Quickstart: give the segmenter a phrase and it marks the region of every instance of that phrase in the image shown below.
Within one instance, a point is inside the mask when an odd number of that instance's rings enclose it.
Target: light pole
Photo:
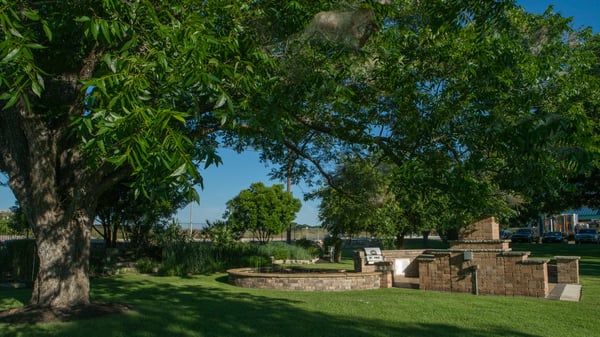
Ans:
[[[287,193],[289,194],[293,193],[291,191],[291,184],[292,186],[291,179],[291,165],[288,164],[287,179]],[[287,231],[287,235],[286,240],[287,244],[291,244],[292,240],[291,235],[292,229],[292,225],[290,221],[289,227]]]
[[[190,205],[190,210],[189,227],[190,239],[193,239],[193,235],[192,222],[192,214],[193,202],[191,202]]]

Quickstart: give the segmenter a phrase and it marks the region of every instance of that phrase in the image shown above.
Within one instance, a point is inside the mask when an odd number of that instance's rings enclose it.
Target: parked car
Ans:
[[[587,243],[599,243],[597,228],[581,228],[575,236],[575,242],[576,244]]]
[[[539,235],[537,235],[537,231],[532,228],[519,228],[512,234],[511,238],[511,242],[515,243],[518,242],[529,242],[527,243],[537,242],[539,238]]]
[[[506,240],[511,238],[512,234],[512,232],[504,229],[500,231],[500,239],[502,240]]]
[[[562,232],[558,231],[554,231],[550,232],[547,232],[543,235],[542,240],[543,243],[561,243],[565,241],[566,239]]]

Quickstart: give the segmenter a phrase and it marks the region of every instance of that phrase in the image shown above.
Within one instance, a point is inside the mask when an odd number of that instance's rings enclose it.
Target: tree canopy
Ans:
[[[288,51],[284,78],[293,84],[292,89],[286,82],[277,93],[280,110],[292,116],[293,123],[282,123],[284,147],[293,154],[286,158],[279,147],[270,147],[273,159],[279,161],[284,169],[290,157],[294,158],[293,169],[306,174],[309,166],[324,175],[328,183],[334,183],[335,163],[339,157],[369,157],[375,154],[384,160],[395,176],[390,190],[398,195],[422,196],[414,200],[405,199],[401,202],[411,214],[436,214],[439,218],[429,219],[442,226],[456,229],[480,217],[492,214],[506,216],[514,214],[516,206],[539,212],[559,211],[565,205],[559,200],[576,186],[568,180],[590,170],[597,152],[595,125],[598,78],[593,76],[591,69],[597,69],[598,60],[594,53],[594,37],[589,30],[575,31],[566,19],[549,11],[542,15],[528,14],[511,1],[418,2],[408,1],[373,7],[379,28],[356,54],[343,43],[322,38]]]

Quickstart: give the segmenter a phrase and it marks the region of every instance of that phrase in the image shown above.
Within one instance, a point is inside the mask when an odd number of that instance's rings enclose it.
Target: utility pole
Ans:
[[[192,214],[193,202],[191,202],[190,205],[190,212],[189,225],[189,229],[190,239],[193,239],[193,235],[192,220]]]
[[[287,193],[289,194],[293,193],[291,191],[291,187],[292,183],[291,182],[292,166],[292,162],[290,153],[288,151],[288,155],[287,176]],[[292,241],[291,237],[291,233],[292,227],[291,229],[292,224],[290,223],[287,231],[287,235],[286,242],[290,245]]]

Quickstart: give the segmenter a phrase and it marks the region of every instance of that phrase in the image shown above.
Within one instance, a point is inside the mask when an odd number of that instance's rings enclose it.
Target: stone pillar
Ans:
[[[386,261],[382,262],[378,262],[375,264],[376,268],[376,271],[381,272],[381,279],[380,288],[392,288],[393,286],[393,263],[390,261]]]
[[[580,257],[576,256],[556,256],[557,266],[557,282],[567,284],[579,284],[579,263]]]
[[[363,272],[364,258],[364,252],[360,251],[356,250],[358,251],[353,251],[354,271],[358,273],[359,273]]]
[[[434,290],[433,287],[432,280],[434,276],[435,268],[435,256],[428,254],[423,254],[417,258],[418,263],[419,277],[419,289],[426,290]]]
[[[516,295],[523,296],[537,297],[544,298],[548,296],[549,292],[547,268],[548,259],[526,259],[517,264],[520,271],[521,277],[519,281],[519,286],[516,290]]]

